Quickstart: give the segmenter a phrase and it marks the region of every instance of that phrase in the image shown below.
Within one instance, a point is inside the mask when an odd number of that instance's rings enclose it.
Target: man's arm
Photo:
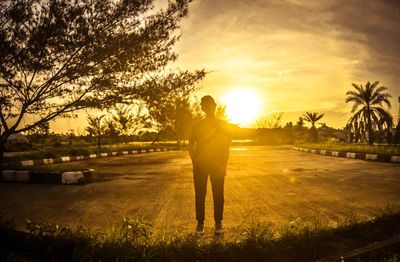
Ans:
[[[193,127],[192,130],[189,140],[189,146],[188,144],[189,153],[192,161],[192,163],[194,159],[195,149],[196,143],[194,133],[195,127]]]
[[[225,137],[225,150],[223,158],[223,160],[226,167],[228,161],[229,155],[229,150],[231,143],[231,139],[230,128],[228,124],[229,123],[225,123],[224,129]]]
[[[191,137],[189,140],[189,152],[192,162],[193,162],[195,147],[195,143],[193,139]]]

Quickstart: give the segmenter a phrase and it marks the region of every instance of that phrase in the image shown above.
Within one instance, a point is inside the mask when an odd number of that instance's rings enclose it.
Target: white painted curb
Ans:
[[[378,155],[376,154],[366,154],[365,159],[370,160],[378,160]]]
[[[54,160],[52,159],[43,159],[43,164],[53,164],[54,162]]]
[[[400,163],[400,156],[392,156],[391,158],[391,162],[393,162]]]
[[[346,158],[350,158],[355,159],[356,157],[356,153],[348,152],[346,154]]]
[[[69,162],[70,161],[70,157],[68,156],[63,156],[62,158],[61,156],[61,161],[64,162]]]
[[[33,160],[24,160],[26,161],[22,161],[20,162],[22,166],[33,166],[34,164]]]
[[[75,172],[66,172],[62,173],[62,184],[77,184],[84,179],[84,176],[82,171],[79,171]]]

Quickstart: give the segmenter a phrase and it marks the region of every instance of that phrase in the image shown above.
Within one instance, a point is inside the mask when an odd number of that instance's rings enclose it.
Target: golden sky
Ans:
[[[274,111],[285,112],[284,122],[295,121],[305,111],[315,111],[326,114],[321,122],[326,122],[328,126],[343,127],[347,121],[350,106],[345,104],[345,92],[352,88],[351,83],[363,84],[369,81],[379,81],[388,88],[393,97],[392,113],[397,116],[398,107],[397,98],[400,94],[400,2],[396,0],[261,0],[257,1],[239,0],[195,0],[190,7],[189,15],[182,23],[182,38],[176,46],[179,58],[175,65],[187,69],[204,68],[210,72],[201,84],[202,88],[198,95],[209,94],[221,99],[228,90],[235,88],[246,88],[255,90],[263,102],[263,115]]]
[[[381,85],[388,87],[392,97],[392,115],[397,118],[398,107],[397,98],[400,94],[400,2],[396,0],[226,0],[194,0],[189,9],[189,15],[183,20],[181,29],[182,37],[175,47],[180,58],[171,66],[183,69],[205,69],[210,72],[200,84],[202,88],[197,95],[210,94],[221,100],[229,90],[239,88],[250,89],[257,93],[261,101],[261,114],[267,115],[272,112],[285,112],[283,122],[295,121],[306,111],[315,111],[326,114],[321,122],[339,128],[344,127],[349,117],[350,106],[345,103],[345,93],[352,88],[351,83],[364,84],[368,81],[380,81]],[[51,127],[56,130],[74,128],[80,120],[56,121]],[[83,127],[79,130],[75,128],[75,132],[82,133]]]

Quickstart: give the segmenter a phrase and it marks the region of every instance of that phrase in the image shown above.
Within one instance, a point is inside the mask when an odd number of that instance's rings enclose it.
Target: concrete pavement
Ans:
[[[351,215],[367,218],[378,212],[380,208],[390,205],[400,207],[400,171],[398,165],[316,155],[285,149],[281,150],[264,147],[232,148],[225,185],[225,213],[224,224],[228,231],[241,224],[254,221],[269,221],[277,225],[309,217],[315,217],[333,226],[339,221]],[[152,221],[156,229],[168,230],[191,231],[195,226],[194,203],[194,194],[190,159],[187,151],[157,152],[142,155],[134,155],[96,159],[60,164],[78,166],[84,169],[93,168],[98,171],[99,182],[81,186],[0,183],[0,214],[6,218],[13,218],[21,230],[27,217],[34,222],[46,222],[71,225],[82,224],[91,227],[109,227],[122,221],[123,217],[143,217]],[[213,227],[212,200],[210,185],[206,201],[206,226]]]

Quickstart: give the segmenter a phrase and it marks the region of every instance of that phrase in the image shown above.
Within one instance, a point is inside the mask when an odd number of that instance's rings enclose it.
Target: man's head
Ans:
[[[207,95],[201,98],[201,107],[202,111],[207,115],[205,116],[214,116],[216,108],[216,104],[214,100],[210,95]]]

